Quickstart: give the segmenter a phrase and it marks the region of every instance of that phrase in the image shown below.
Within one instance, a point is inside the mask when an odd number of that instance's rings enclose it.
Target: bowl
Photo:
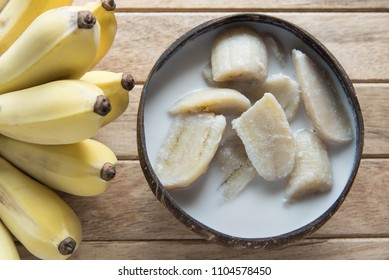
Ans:
[[[248,248],[275,248],[301,239],[313,233],[331,218],[340,207],[350,190],[358,170],[362,154],[364,134],[363,120],[360,107],[352,83],[341,65],[325,46],[307,32],[295,25],[282,19],[264,14],[243,13],[231,15],[207,21],[188,31],[171,44],[162,54],[156,62],[148,76],[143,88],[139,105],[137,125],[137,141],[140,164],[151,190],[159,201],[166,206],[174,216],[188,228],[202,237],[221,245]],[[293,49],[298,49],[305,53],[320,67],[326,71],[332,81],[339,99],[351,123],[353,137],[350,142],[340,145],[327,144],[333,175],[333,185],[331,191],[293,203],[285,203],[285,178],[270,182],[257,175],[237,197],[227,203],[221,203],[217,190],[223,180],[219,168],[213,158],[206,172],[186,188],[178,190],[169,190],[162,184],[155,171],[155,163],[157,155],[172,123],[172,117],[168,112],[170,107],[179,99],[190,92],[211,87],[204,77],[204,71],[210,64],[212,44],[218,34],[227,27],[245,25],[274,40],[288,56],[282,70],[292,76],[293,72],[290,54]],[[294,132],[305,127],[313,128],[302,108],[289,125]],[[269,75],[280,71],[279,65],[269,55]]]

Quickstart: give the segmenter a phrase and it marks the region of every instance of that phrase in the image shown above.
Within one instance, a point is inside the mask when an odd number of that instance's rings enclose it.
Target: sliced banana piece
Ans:
[[[264,39],[268,49],[269,55],[270,57],[271,55],[273,56],[277,59],[276,60],[280,66],[285,67],[286,63],[286,53],[280,42],[275,38],[271,36],[266,36],[265,39]]]
[[[296,155],[296,162],[293,170],[288,179],[286,191],[286,198],[290,201],[296,201],[308,196],[327,191],[331,189],[333,182],[331,165],[328,153],[324,142],[311,130],[307,129],[303,129],[296,132],[294,136],[297,154]]]
[[[300,103],[300,91],[298,83],[290,78],[289,76],[282,74],[276,74],[268,77],[259,91],[261,97],[264,93],[268,92],[272,93],[282,107],[286,115],[288,121],[291,122],[296,114],[298,108]]]
[[[220,146],[215,156],[216,162],[225,175],[225,180],[219,189],[222,193],[225,201],[229,201],[235,198],[248,184],[257,174],[256,170],[247,156],[244,146],[238,136],[235,133],[234,135],[223,140],[220,144]]]
[[[211,66],[210,64],[204,67],[202,71],[202,74],[206,82],[210,87],[219,88],[229,88],[237,90],[251,100],[257,100],[258,98],[258,93],[263,81],[256,80],[238,81],[228,81],[218,82],[213,79],[213,78]]]
[[[240,114],[247,110],[251,105],[249,99],[236,90],[224,88],[214,88],[210,89],[203,89],[192,93],[180,99],[170,108],[169,112],[172,114],[177,114],[195,112],[211,112],[216,114],[233,115]]]
[[[222,30],[215,39],[212,46],[211,56],[211,60],[213,79],[217,81],[256,80],[265,80],[268,70],[268,59],[267,48],[263,39],[256,31],[246,26],[239,26]]]
[[[250,109],[245,112],[238,118],[232,121],[232,125],[243,142],[248,157],[258,173],[261,176],[266,180],[271,181],[285,177],[290,173],[293,168],[295,160],[295,149],[293,136],[285,114],[281,106],[276,99],[271,93],[265,93],[263,97],[254,104]]]
[[[308,116],[315,127],[319,135],[322,139],[331,143],[344,143],[350,141],[352,138],[352,131],[350,121],[342,105],[336,96],[336,92],[334,86],[325,72],[321,69],[305,54],[298,50],[294,49],[292,52],[292,58],[294,70],[301,90],[302,99]]]
[[[212,113],[202,113],[200,114],[181,114],[174,117],[167,136],[162,145],[157,156],[155,167],[155,171],[158,177],[165,188],[169,190],[187,187],[206,171],[217,150],[226,126],[226,118],[222,115],[216,115]]]

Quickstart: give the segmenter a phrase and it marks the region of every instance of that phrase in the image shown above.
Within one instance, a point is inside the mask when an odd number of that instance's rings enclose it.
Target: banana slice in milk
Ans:
[[[198,114],[182,114],[175,116],[172,123],[167,136],[162,145],[157,156],[155,167],[155,171],[158,177],[165,188],[169,190],[187,187],[206,171],[217,150],[226,126],[226,118],[222,115],[216,115],[212,113],[202,113]]]
[[[218,190],[222,192],[224,200],[227,201],[234,199],[247,185],[257,174],[256,170],[247,156],[243,143],[236,134],[235,134],[221,141],[218,151],[215,156],[216,162],[225,175],[225,178],[223,183]]]
[[[184,97],[179,100],[170,108],[169,112],[172,114],[177,114],[195,112],[210,112],[218,114],[223,114],[227,115],[234,114],[240,114],[248,109],[251,105],[249,99],[236,90],[225,88],[213,88],[211,89],[203,89],[192,93]]]
[[[202,75],[205,81],[210,87],[215,88],[229,88],[234,89],[244,95],[250,100],[258,100],[258,93],[263,81],[256,80],[236,81],[226,81],[218,82],[213,79],[212,70],[211,65],[206,65],[202,70]]]
[[[294,136],[297,153],[295,166],[288,179],[286,191],[286,198],[290,201],[295,201],[307,196],[327,191],[331,189],[333,182],[331,165],[328,153],[324,143],[312,130],[304,129],[296,132]]]
[[[299,107],[300,101],[300,93],[299,84],[288,76],[280,73],[281,74],[277,74],[269,76],[263,84],[258,92],[262,95],[267,92],[272,93],[282,107],[284,111],[289,122],[291,122],[295,115]]]
[[[337,98],[334,86],[330,81],[326,74],[305,54],[298,50],[292,50],[292,58],[294,70],[301,90],[302,99],[308,116],[315,127],[319,135],[322,139],[331,143],[344,143],[350,141],[352,138],[352,131],[350,121],[343,107]]]
[[[266,78],[268,70],[268,59],[267,48],[263,39],[256,31],[246,26],[239,26],[225,29],[218,34],[212,45],[211,57],[212,75],[215,81],[259,80],[263,81]]]
[[[250,109],[245,112],[238,118],[232,121],[232,125],[243,142],[248,157],[260,176],[266,180],[271,181],[285,177],[290,173],[293,168],[295,160],[295,149],[293,136],[285,114],[281,106],[273,95],[269,93],[265,93],[263,97],[254,104]]]

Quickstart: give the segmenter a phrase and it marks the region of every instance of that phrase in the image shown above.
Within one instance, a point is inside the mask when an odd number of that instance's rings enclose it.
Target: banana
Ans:
[[[264,81],[268,71],[268,59],[267,48],[263,39],[256,31],[246,26],[239,26],[225,29],[218,34],[212,45],[211,56],[212,73],[214,81],[254,80]]]
[[[257,173],[254,167],[251,163],[245,151],[244,145],[236,134],[221,141],[221,143],[215,157],[217,163],[225,175],[225,180],[219,189],[222,193],[225,201],[229,201],[235,198],[247,185],[257,174]]]
[[[68,6],[49,10],[36,18],[14,43],[0,58],[0,93],[18,90],[34,86],[58,79],[78,79],[87,72],[92,65],[96,55],[99,42],[100,32],[99,24],[96,19],[90,11],[80,11],[79,7]]]
[[[214,80],[212,74],[212,68],[208,63],[202,70],[202,75],[205,81],[209,87],[216,88],[229,88],[234,89],[238,91],[254,102],[258,99],[258,93],[263,81],[253,80],[241,81],[243,80],[233,81],[225,81],[219,82]]]
[[[274,96],[270,93],[265,93],[263,97],[259,100],[248,110],[242,114],[239,118],[232,120],[232,126],[236,131],[243,143],[248,157],[260,176],[269,181],[273,181],[287,176],[292,171],[295,161],[295,150],[292,132],[283,109]]]
[[[243,95],[239,92],[235,90],[226,88],[213,88],[209,89],[204,89],[193,92],[187,95],[180,99],[171,107],[169,111],[171,114],[175,114],[195,112],[211,112],[217,114],[232,115],[237,114],[239,115],[248,109],[251,105],[249,100]]]
[[[112,45],[114,41],[116,35],[117,29],[117,22],[115,13],[116,5],[115,0],[95,0],[94,2],[90,2],[86,3],[83,7],[91,11],[96,18],[100,25],[100,31],[101,35],[97,52],[96,56],[91,68],[93,68],[106,54]]]
[[[53,189],[79,196],[94,196],[103,193],[109,185],[109,182],[115,177],[117,164],[117,159],[114,153],[104,144],[92,139],[87,139],[73,144],[63,145],[45,145],[33,144],[17,140],[0,135],[0,155],[24,172],[45,185]]]
[[[331,165],[326,147],[323,141],[312,131],[308,129],[303,129],[296,132],[294,136],[297,153],[296,154],[296,162],[293,170],[288,179],[286,191],[286,197],[288,201],[295,201],[311,195],[331,190],[333,182]]]
[[[349,142],[352,138],[352,131],[350,121],[342,105],[336,96],[336,92],[334,86],[325,72],[321,69],[305,54],[295,48],[292,52],[292,60],[295,73],[300,86],[303,103],[308,116],[322,139],[328,142],[338,144]]]
[[[0,13],[2,11],[9,1],[10,0],[0,0]]]
[[[0,249],[1,247],[0,254],[0,260],[19,260],[20,258],[19,254],[16,248],[15,243],[11,234],[10,233],[1,221],[0,222]]]
[[[269,92],[275,97],[282,107],[284,111],[289,122],[291,122],[296,114],[298,108],[300,103],[300,91],[298,83],[290,78],[288,75],[280,74],[270,75],[262,85],[258,92],[261,97],[264,93]]]
[[[77,250],[82,238],[82,229],[81,224],[77,216],[70,206],[63,201],[54,191],[29,177],[2,158],[0,158],[0,218],[9,230],[21,243],[25,248],[35,256],[41,259],[65,259],[71,256]]]
[[[79,79],[96,85],[103,90],[104,94],[110,101],[112,107],[111,112],[104,117],[103,126],[104,126],[112,122],[122,114],[124,113],[127,108],[129,104],[129,91],[131,91],[135,85],[134,79],[130,73],[126,72],[123,73],[119,72],[119,73],[108,71],[88,71],[84,76]]]
[[[274,57],[276,62],[282,67],[285,68],[287,60],[287,58],[285,50],[280,42],[275,38],[271,36],[266,36],[265,39],[264,39],[267,46],[268,51],[269,55]]]
[[[46,11],[52,9],[64,6],[71,6],[73,4],[73,0],[45,0],[45,2],[47,2],[46,6],[44,10]]]
[[[34,19],[47,10],[63,6],[67,6],[72,4],[73,0],[58,0],[54,1],[50,0],[10,0],[8,1],[0,1],[0,11],[3,3],[8,3],[0,13],[0,55],[4,53],[16,40],[31,23]]]
[[[155,171],[160,181],[167,190],[177,189],[187,187],[206,171],[217,150],[220,141],[226,125],[226,118],[222,115],[215,115],[212,113],[203,113],[201,114],[183,114],[175,116],[172,123],[167,136],[163,142],[156,159],[155,167]]]
[[[95,85],[79,80],[60,80],[33,87],[0,95],[0,133],[7,136],[19,140],[39,144],[68,144],[77,142],[94,136],[102,125],[103,118],[110,110],[110,106],[109,99],[103,95],[103,91]]]

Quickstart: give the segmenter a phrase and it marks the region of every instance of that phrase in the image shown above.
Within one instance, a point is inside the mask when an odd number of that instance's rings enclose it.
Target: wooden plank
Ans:
[[[83,225],[85,240],[114,240],[145,239],[197,238],[197,235],[192,233],[183,225],[179,223],[161,203],[155,198],[148,185],[143,175],[138,161],[121,161],[118,169],[118,173],[117,177],[113,179],[112,184],[105,193],[96,197],[79,197],[63,194],[62,196],[78,214]]]
[[[111,240],[136,240],[159,239],[198,239],[199,237],[177,221],[170,212],[159,203],[150,190],[137,161],[121,161],[118,171],[118,175],[114,180],[112,186],[102,195],[95,197],[78,197],[62,194],[63,198],[70,204],[79,216],[82,222],[84,230],[84,240],[92,241]],[[389,159],[364,159],[361,164],[356,180],[349,195],[342,206],[330,221],[315,234],[321,237],[342,236],[347,237],[372,235],[373,236],[389,236],[389,203],[389,190],[387,186],[387,179],[389,175]]]
[[[388,157],[389,153],[389,102],[389,84],[356,84],[355,86],[358,98],[362,111],[364,120],[365,132],[365,143],[363,152],[364,156],[383,156]]]
[[[284,19],[300,26],[321,41],[335,56],[343,66],[352,80],[360,82],[365,81],[370,82],[374,81],[378,82],[389,81],[389,59],[389,51],[387,47],[389,40],[389,13],[270,13],[268,14]],[[165,49],[180,36],[192,28],[208,20],[231,14],[232,13],[175,13],[173,17],[171,13],[117,13],[118,23],[118,32],[114,44],[104,59],[95,68],[116,71],[128,71],[132,73],[138,83],[143,83],[155,62]],[[374,25],[374,32],[371,30]]]
[[[75,260],[83,259],[92,260],[107,260],[111,259],[118,260],[208,260],[216,259],[231,260],[237,259],[276,260],[313,260],[317,259],[326,260],[356,260],[360,259],[385,260],[389,259],[389,238],[378,238],[358,239],[332,239],[328,240],[318,239],[306,239],[294,244],[279,249],[271,250],[263,250],[237,249],[224,247],[204,241],[146,241],[142,242],[124,241],[120,242],[116,241],[104,242],[84,242],[78,249],[70,259]],[[37,259],[19,245],[18,248],[22,259]]]
[[[362,111],[365,125],[365,140],[364,155],[369,156],[380,157],[389,155],[389,118],[386,117],[389,115],[389,84],[357,84],[354,85]],[[114,150],[114,151],[120,158],[131,159],[137,159],[136,127],[136,123],[138,107],[142,86],[136,86],[130,93],[130,105],[126,112],[118,119],[114,122],[102,128],[95,138],[105,143]]]
[[[146,11],[162,11],[171,10],[175,11],[180,10],[200,11],[221,10],[278,10],[308,11],[315,10],[332,10],[330,11],[345,10],[372,11],[388,9],[389,7],[389,3],[384,0],[366,1],[350,0],[346,1],[334,0],[319,0],[315,1],[303,0],[280,0],[282,1],[266,0],[259,1],[253,0],[242,0],[238,1],[218,0],[179,1],[181,0],[164,1],[152,0],[146,1],[142,0],[116,0],[118,10],[135,11],[143,10]],[[75,0],[74,3],[77,4],[84,3],[91,0]]]
[[[320,236],[365,236],[369,235],[382,236],[388,236],[389,232],[389,190],[388,186],[389,170],[389,159],[366,159],[362,160],[360,168],[352,188],[348,196],[338,211],[315,235],[315,237]]]

